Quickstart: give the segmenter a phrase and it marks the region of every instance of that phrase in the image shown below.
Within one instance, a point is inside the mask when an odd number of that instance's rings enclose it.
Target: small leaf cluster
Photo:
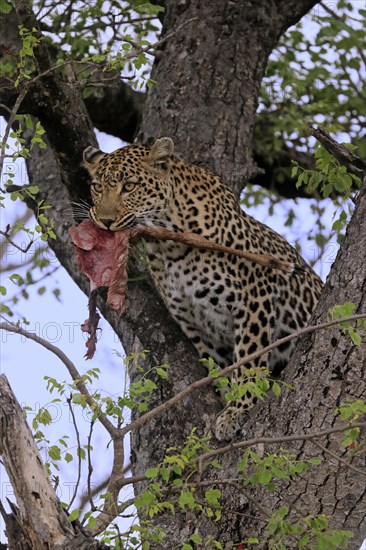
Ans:
[[[348,399],[345,403],[341,404],[337,412],[342,420],[353,423],[359,421],[364,421],[366,418],[366,402],[359,400]],[[346,431],[343,443],[344,447],[351,449],[355,452],[359,450],[363,452],[365,443],[365,439],[361,439],[361,430],[357,426]]]
[[[40,451],[46,451],[47,458],[45,465],[51,475],[52,470],[59,471],[59,462],[63,460],[67,463],[71,462],[73,460],[73,456],[69,451],[69,445],[67,441],[70,437],[66,434],[59,438],[53,445],[40,428],[42,426],[49,426],[53,421],[52,417],[47,407],[41,407],[32,420],[32,427],[34,431],[34,437]],[[49,403],[48,406],[60,402],[60,399],[56,398]],[[25,411],[29,410],[26,406]],[[77,451],[79,454],[79,449]]]
[[[128,390],[126,389],[123,395],[119,397],[116,405],[120,410],[121,416],[125,407],[131,410],[136,410],[141,413],[147,411],[154,393],[157,388],[157,384],[151,379],[155,376],[162,380],[167,380],[169,376],[169,364],[164,364],[153,367],[145,372],[143,368],[137,363],[145,361],[149,351],[145,350],[137,354],[132,353],[125,359],[126,371],[139,373],[142,375],[135,381],[130,383]],[[127,382],[125,386],[127,387]]]
[[[279,397],[281,390],[281,385],[288,387],[291,387],[283,381],[276,380],[272,380],[268,377],[270,373],[267,369],[259,367],[251,367],[249,368],[244,368],[243,371],[246,375],[237,382],[234,377],[229,383],[227,377],[218,377],[215,383],[219,389],[223,389],[227,388],[227,390],[224,394],[225,399],[230,402],[237,400],[249,394],[253,397],[263,401],[266,398],[270,388],[276,396]],[[212,371],[216,374],[216,371]]]
[[[292,522],[289,518],[289,508],[283,506],[274,512],[268,522],[268,533],[271,537],[269,544],[269,550],[286,550],[291,540],[291,547],[307,550],[336,550],[340,548],[347,548],[349,541],[354,535],[351,531],[343,530],[334,530],[329,527],[329,519],[326,515],[322,514],[315,516],[308,516],[297,521]],[[293,545],[295,541],[296,546]]]
[[[283,449],[276,453],[267,453],[263,456],[251,449],[246,449],[244,455],[239,464],[238,469],[239,473],[243,476],[244,485],[261,485],[265,487],[270,491],[274,491],[276,487],[275,480],[290,480],[299,475],[307,471],[310,465],[319,465],[322,461],[318,458],[311,458],[300,461],[296,459],[296,455],[292,454],[288,451]]]
[[[366,319],[357,319],[352,325],[350,321],[343,321],[339,323],[339,325],[343,333],[348,335],[352,341],[355,346],[360,346],[366,334]],[[356,304],[351,302],[347,302],[341,305],[337,305],[330,309],[327,316],[328,320],[335,320],[340,319],[354,315],[356,308]]]
[[[169,510],[174,515],[176,507],[184,511],[202,513],[207,517],[215,521],[219,520],[221,516],[221,507],[220,503],[221,491],[213,486],[206,490],[201,490],[194,482],[198,474],[198,461],[200,454],[207,452],[210,448],[207,444],[209,438],[200,438],[193,431],[187,439],[185,445],[180,448],[169,448],[163,460],[157,467],[148,469],[145,476],[151,480],[148,489],[135,500],[136,508],[151,518],[165,510]],[[210,466],[215,468],[219,467],[218,461],[214,460],[204,467]],[[162,500],[167,491],[172,493],[170,501]]]
[[[4,141],[1,144],[1,150],[7,153],[11,159],[13,164],[19,159],[27,159],[35,146],[37,146],[42,149],[45,149],[47,145],[44,139],[45,131],[40,121],[37,121],[34,126],[34,119],[29,115],[24,114],[21,115],[17,114],[14,119],[18,124],[9,132],[9,136],[13,141],[12,145]],[[15,175],[12,169],[12,164],[7,164],[7,171],[4,175],[7,179],[6,184],[10,185],[14,183],[13,179]],[[25,128],[34,134],[29,139],[28,146],[24,137],[24,132]]]
[[[163,545],[165,540],[165,533],[162,528],[154,524],[149,520],[141,520],[138,524],[134,524],[126,531],[122,533],[120,531],[116,525],[111,525],[108,529],[104,531],[100,538],[101,542],[102,542],[117,550],[149,550],[157,545]]]
[[[39,36],[39,31],[35,28],[29,29],[22,25],[18,26],[20,39],[21,37],[22,46],[18,53],[18,67],[17,65],[18,73],[15,82],[16,87],[20,84],[23,79],[30,80],[32,75],[36,69],[34,50],[40,43],[41,39]]]
[[[336,208],[334,216],[337,214],[337,218],[333,221],[332,230],[337,237],[338,242],[342,242],[343,232],[353,212],[354,208],[353,203],[349,200],[351,196],[351,192],[360,188],[361,182],[359,178],[353,174],[348,172],[346,167],[342,165],[321,145],[318,142],[315,146],[315,170],[303,169],[297,162],[293,161],[292,177],[297,178],[296,187],[299,188],[303,186],[310,195],[319,192],[323,198],[334,197],[334,204]],[[353,151],[357,148],[350,144],[342,143],[346,148]]]
[[[294,166],[292,170],[292,177],[297,177],[296,188],[303,186],[311,195],[317,189],[325,199],[335,192],[341,193],[344,198],[349,198],[352,190],[361,186],[361,182],[359,178],[353,174],[348,172],[345,166],[341,165],[320,143],[315,144],[315,170],[304,170],[298,163],[294,162]],[[352,151],[357,148],[350,143],[342,143],[343,146]]]

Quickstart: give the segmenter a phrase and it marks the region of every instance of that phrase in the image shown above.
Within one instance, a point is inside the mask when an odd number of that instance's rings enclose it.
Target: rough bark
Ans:
[[[279,399],[272,398],[265,407],[259,406],[251,415],[243,434],[245,439],[264,436],[280,437],[297,433],[308,433],[331,428],[341,423],[334,413],[337,407],[348,399],[366,401],[366,343],[357,348],[348,336],[336,327],[323,332],[316,332],[301,339],[283,377],[294,389],[283,391]],[[258,536],[264,549],[268,543],[265,531],[265,523],[254,503],[263,502],[269,511],[285,505],[289,506],[291,519],[297,519],[307,514],[325,514],[332,517],[330,524],[334,529],[347,529],[353,531],[352,548],[359,548],[366,535],[366,489],[365,476],[341,463],[310,441],[291,443],[291,451],[299,460],[313,456],[322,456],[324,466],[318,467],[288,483],[282,483],[275,492],[257,491],[252,494],[253,501],[247,501],[247,510],[252,516],[249,520],[244,517],[238,524],[237,519],[227,526],[228,535],[225,543],[238,541],[249,536]],[[316,324],[324,321],[330,308],[350,301],[356,305],[355,312],[366,312],[366,276],[365,261],[366,239],[366,179],[354,215],[348,227],[344,241],[328,278],[327,283],[311,323]],[[365,467],[366,447],[352,459],[352,451],[342,448],[343,434],[337,434],[321,440],[322,445],[362,471]],[[224,459],[223,470],[226,476],[234,473],[240,452]],[[227,500],[225,504],[229,510],[237,507],[237,495],[233,495],[231,490],[226,490]],[[267,452],[278,452],[283,445],[266,447]]]
[[[173,31],[175,36],[163,43],[160,56],[153,73],[153,78],[157,83],[147,97],[141,129],[139,135],[142,140],[167,135],[175,141],[178,153],[186,160],[206,166],[229,181],[234,190],[239,195],[244,182],[258,173],[251,156],[253,126],[261,81],[264,74],[268,58],[282,32],[289,26],[293,24],[317,2],[309,0],[283,3],[264,0],[257,2],[223,2],[197,3],[185,0],[181,2],[167,1],[164,21],[163,36]]]
[[[6,532],[9,542],[9,547],[13,550],[45,550],[50,548],[54,550],[75,549],[101,549],[106,547],[94,540],[76,524],[68,523],[67,513],[63,510],[49,479],[23,412],[12,391],[5,375],[0,375],[0,454],[16,496],[18,508],[13,505],[11,514],[6,514],[2,507],[2,512],[6,525]]]

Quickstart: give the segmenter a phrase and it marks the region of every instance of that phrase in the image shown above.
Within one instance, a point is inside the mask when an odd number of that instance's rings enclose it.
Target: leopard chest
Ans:
[[[199,338],[204,348],[228,347],[233,348],[234,337],[233,332],[233,291],[226,275],[224,262],[218,262],[216,255],[208,251],[192,250],[182,245],[161,243],[148,243],[148,253],[152,278],[171,314],[187,335],[194,342]]]

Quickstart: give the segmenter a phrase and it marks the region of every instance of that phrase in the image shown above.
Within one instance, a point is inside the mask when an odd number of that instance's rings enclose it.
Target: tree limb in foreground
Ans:
[[[102,511],[96,519],[95,527],[90,531],[91,535],[100,534],[118,514],[123,512],[132,502],[118,504],[118,496],[122,487],[132,483],[133,479],[125,477],[121,471],[124,453],[124,436],[143,425],[159,414],[173,407],[189,394],[201,387],[211,384],[215,379],[209,375],[185,388],[171,399],[149,411],[123,428],[114,427],[105,414],[100,411],[98,405],[82,382],[79,372],[68,357],[58,348],[44,339],[17,326],[1,322],[0,329],[20,334],[38,343],[56,355],[66,366],[71,377],[85,398],[93,413],[97,412],[98,418],[113,439],[114,456],[112,470],[108,484],[107,492],[111,494],[111,498],[106,500]],[[21,509],[23,504],[28,512],[34,509],[32,502],[26,501],[22,491],[26,492],[27,497],[34,495],[34,479],[40,486],[39,498],[42,506],[43,487],[47,489],[47,499],[49,491],[54,497],[47,503],[52,506],[51,525],[50,530],[52,530],[52,517],[57,518],[61,510],[55,493],[49,482],[30,431],[27,425],[22,412],[12,393],[5,376],[0,379],[0,394],[1,384],[5,384],[3,395],[11,395],[11,406],[7,407],[3,403],[4,419],[0,424],[0,452],[3,456],[4,464],[14,488]],[[331,327],[345,321],[351,321],[366,318],[366,313],[326,322],[316,326],[306,327],[282,339],[222,370],[221,375],[225,376],[247,362],[300,335]],[[246,442],[241,441],[209,452],[201,457],[201,462],[213,456],[224,454],[235,449],[254,445],[261,442],[270,443],[281,441],[303,440],[316,438],[346,429],[337,427],[331,431],[274,438],[254,438]],[[29,448],[34,449],[31,453],[32,460],[30,466],[24,458]],[[21,429],[21,438],[11,437],[11,433],[18,433]],[[9,412],[18,406],[20,412],[16,415]],[[10,427],[7,421],[9,417],[12,422]],[[140,481],[145,477],[138,476]],[[24,482],[20,479],[24,475]],[[25,465],[27,471],[23,472]],[[16,425],[21,424],[21,428]]]
[[[25,416],[10,387],[6,375],[0,375],[0,393],[1,397],[0,416],[0,451],[4,465],[14,490],[19,508],[16,525],[19,534],[12,536],[22,541],[20,548],[38,549],[47,546],[56,550],[71,548],[70,541],[76,538],[78,528],[69,523],[66,514],[62,509],[60,503],[50,482],[32,435],[26,421]],[[7,530],[11,529],[11,519],[6,515]]]

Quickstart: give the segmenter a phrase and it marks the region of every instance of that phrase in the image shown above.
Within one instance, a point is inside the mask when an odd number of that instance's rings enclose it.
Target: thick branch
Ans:
[[[279,399],[271,399],[267,407],[259,407],[251,414],[245,427],[244,438],[265,437],[270,429],[271,437],[291,436],[300,425],[314,431],[334,428],[337,424],[336,410],[339,405],[351,400],[366,400],[365,367],[365,343],[355,346],[349,336],[336,329],[329,329],[324,337],[318,333],[302,337],[285,372],[286,380],[293,388],[283,390]],[[315,514],[321,513],[331,516],[330,524],[333,529],[348,529],[354,532],[352,547],[358,548],[362,542],[366,527],[365,509],[366,503],[365,483],[360,483],[358,469],[364,468],[364,458],[361,453],[352,456],[352,464],[357,469],[332,467],[328,462],[326,467],[319,468],[312,478],[305,476],[298,477],[290,483],[283,482],[276,491],[270,494],[263,489],[255,490],[255,497],[260,500],[265,498],[268,506],[273,509],[281,505],[288,506],[294,519],[301,517],[305,508]],[[366,239],[366,180],[364,186],[357,199],[356,209],[318,305],[312,322],[320,322],[326,317],[328,310],[338,304],[354,302],[356,312],[366,310],[366,280],[365,261]],[[312,441],[291,446],[291,450],[299,460],[319,452]],[[267,540],[264,527],[260,523],[242,521],[240,532],[243,537],[247,529],[252,529],[263,542],[264,549]],[[343,438],[335,436],[325,445],[328,453],[339,454]],[[232,459],[223,462],[223,471],[234,463]],[[349,451],[344,450],[342,458],[351,458]],[[270,452],[276,452],[279,447],[273,447]],[[228,494],[229,504],[233,499]]]
[[[93,90],[84,101],[93,124],[98,130],[117,137],[126,142],[132,142],[134,138],[140,123],[145,101],[145,94],[132,90],[130,86],[122,81],[119,81],[111,86],[98,87],[96,94]]]
[[[0,451],[3,463],[13,487],[19,508],[19,516],[15,519],[17,527],[22,533],[24,548],[43,548],[47,546],[56,550],[62,550],[68,546],[70,540],[74,539],[77,532],[67,520],[66,514],[62,509],[53,488],[50,483],[30,430],[26,422],[24,414],[11,389],[5,375],[0,375]],[[13,534],[12,539],[19,537],[19,533]],[[9,530],[10,522],[8,517],[7,527]]]
[[[274,158],[269,158],[268,149],[264,150],[260,143],[254,142],[253,153],[253,158],[262,172],[249,181],[264,188],[277,192],[279,196],[287,199],[302,198],[310,198],[313,196],[305,192],[304,187],[296,188],[296,178],[291,176],[294,161],[301,165],[304,169],[314,170],[315,166],[315,160],[313,155],[293,149],[284,144],[281,150],[277,152]]]

